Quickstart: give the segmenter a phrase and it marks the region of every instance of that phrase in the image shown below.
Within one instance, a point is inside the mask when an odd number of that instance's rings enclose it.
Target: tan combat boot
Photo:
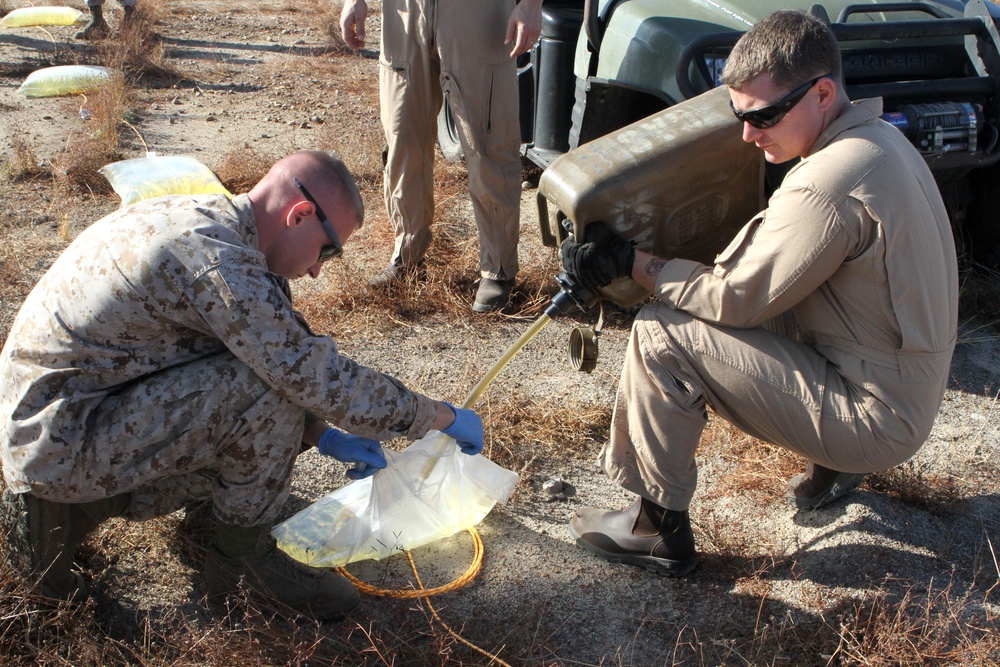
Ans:
[[[240,590],[241,580],[250,591],[264,598],[276,601],[304,615],[308,615],[322,621],[343,617],[356,607],[360,600],[360,594],[353,584],[345,578],[331,571],[309,567],[294,560],[278,549],[268,526],[243,527],[218,522],[216,543],[209,549],[204,568],[204,581],[207,592],[213,595],[222,595]]]
[[[108,38],[111,33],[110,27],[105,20],[103,16],[103,5],[95,5],[89,7],[91,19],[88,25],[83,29],[76,33],[75,38],[85,40],[99,40]]]

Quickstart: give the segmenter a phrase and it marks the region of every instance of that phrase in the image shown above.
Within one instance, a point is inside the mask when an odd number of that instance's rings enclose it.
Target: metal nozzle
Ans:
[[[581,311],[586,311],[598,300],[598,296],[590,290],[579,285],[565,272],[561,272],[554,277],[562,289],[553,299],[545,314],[551,317],[567,312],[574,306],[578,307]]]

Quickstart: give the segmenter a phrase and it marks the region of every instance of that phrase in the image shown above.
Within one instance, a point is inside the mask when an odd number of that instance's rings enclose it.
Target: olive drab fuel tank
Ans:
[[[710,264],[738,230],[765,206],[763,152],[742,140],[742,127],[729,108],[728,88],[719,87],[581,146],[557,158],[542,175],[539,184],[542,233],[554,245],[560,232],[549,227],[552,222],[571,221],[573,234],[579,239],[590,222],[601,221],[640,249],[664,258],[682,257]],[[599,290],[601,296],[623,307],[634,305],[650,294],[632,279],[621,279]],[[548,206],[555,207],[555,221],[550,221]]]

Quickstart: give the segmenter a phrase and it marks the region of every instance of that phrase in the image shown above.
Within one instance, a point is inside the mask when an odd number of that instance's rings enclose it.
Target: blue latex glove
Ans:
[[[379,441],[365,438],[344,432],[334,428],[328,428],[320,437],[318,444],[318,449],[321,454],[329,456],[346,463],[355,463],[354,469],[348,471],[347,476],[351,479],[361,479],[374,474],[376,470],[386,467],[386,461]]]
[[[446,402],[455,414],[455,420],[450,426],[442,430],[443,433],[453,438],[463,453],[469,455],[479,454],[484,449],[484,430],[482,420],[473,410],[458,408]]]

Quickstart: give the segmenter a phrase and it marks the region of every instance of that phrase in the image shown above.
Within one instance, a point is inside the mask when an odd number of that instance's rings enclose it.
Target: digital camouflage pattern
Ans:
[[[291,303],[286,279],[269,272],[260,250],[250,198],[205,195],[155,198],[116,212],[93,224],[66,249],[27,298],[0,353],[0,449],[7,484],[16,492],[32,491],[49,499],[78,501],[162,479],[166,475],[218,466],[221,453],[227,451],[233,487],[244,484],[270,465],[269,500],[234,500],[227,514],[246,517],[272,513],[297,452],[306,415],[314,415],[357,435],[382,440],[400,436],[420,438],[429,430],[436,410],[433,400],[408,390],[402,383],[340,355],[332,338],[315,335]]]

